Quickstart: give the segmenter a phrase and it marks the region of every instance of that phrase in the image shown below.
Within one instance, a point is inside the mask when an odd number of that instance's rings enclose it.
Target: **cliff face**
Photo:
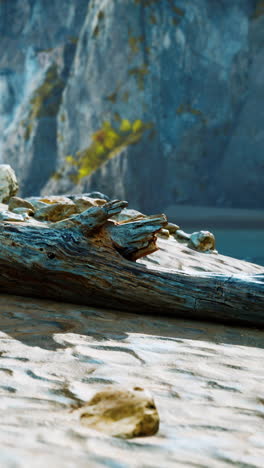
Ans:
[[[128,198],[132,205],[145,211],[161,209],[172,203],[180,203],[262,208],[264,200],[262,187],[264,163],[263,150],[264,145],[263,120],[264,89],[262,85],[264,74],[264,6],[262,1],[242,0],[194,0],[92,0],[88,3],[80,0],[74,2],[54,0],[48,7],[42,0],[13,1],[12,20],[3,22],[2,27],[4,35],[0,85],[1,123],[1,156],[3,161],[13,165],[22,183],[22,191],[25,196],[37,192],[54,192],[100,190],[112,197]],[[8,2],[3,0],[0,5],[6,19]]]
[[[50,1],[40,0],[2,0],[0,3],[1,43],[0,74],[0,127],[1,131],[0,144],[1,161],[10,163],[18,173],[21,185],[22,193],[37,193],[55,170],[57,158],[57,115],[61,100],[62,92],[66,84],[83,18],[87,10],[87,2],[82,0],[71,2],[67,0],[54,0]]]

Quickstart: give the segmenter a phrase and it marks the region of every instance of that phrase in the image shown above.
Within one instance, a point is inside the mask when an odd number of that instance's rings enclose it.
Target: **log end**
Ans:
[[[156,215],[147,217],[129,222],[115,224],[111,223],[108,228],[113,244],[120,254],[127,259],[135,261],[140,258],[150,254],[158,250],[156,243],[157,240],[156,233],[160,231],[167,223],[167,217],[163,214]]]

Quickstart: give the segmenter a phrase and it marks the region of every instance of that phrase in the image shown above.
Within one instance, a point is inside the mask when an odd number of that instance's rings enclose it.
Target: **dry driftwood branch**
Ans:
[[[200,272],[190,274],[158,268],[154,270],[133,261],[156,250],[156,233],[166,225],[166,216],[159,215],[124,223],[117,224],[110,220],[113,215],[119,213],[127,203],[118,201],[114,201],[101,206],[91,208],[82,213],[60,222],[48,225],[44,223],[34,224],[2,222],[0,226],[0,240],[1,244],[0,259],[0,291],[14,294],[39,297],[143,313],[148,312],[193,318],[244,323],[260,326],[264,324],[264,275],[224,275]]]

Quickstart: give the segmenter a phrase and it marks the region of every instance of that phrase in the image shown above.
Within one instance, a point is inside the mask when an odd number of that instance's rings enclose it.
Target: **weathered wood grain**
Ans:
[[[200,272],[189,274],[160,268],[155,270],[131,261],[156,250],[156,233],[167,223],[165,215],[159,215],[121,224],[117,224],[110,220],[111,216],[121,211],[127,202],[113,201],[103,206],[91,208],[81,214],[59,223],[34,225],[23,223],[11,223],[3,222],[0,226],[0,291],[14,294],[39,297],[97,306],[147,313],[169,314],[189,318],[246,323],[259,326],[264,325],[264,275],[225,275]]]

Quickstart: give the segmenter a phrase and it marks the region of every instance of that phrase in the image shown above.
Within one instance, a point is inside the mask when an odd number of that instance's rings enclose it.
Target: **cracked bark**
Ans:
[[[156,233],[168,223],[164,215],[152,216],[135,221],[120,223],[113,222],[110,218],[127,206],[127,202],[113,201],[99,207],[93,207],[78,215],[57,223],[35,225],[24,223],[13,223],[3,222],[0,226],[0,240],[1,244],[0,257],[0,291],[4,293],[45,298],[143,313],[170,314],[177,317],[249,324],[261,327],[264,323],[264,275],[226,275],[199,272],[189,274],[174,270],[167,270],[162,268],[150,269],[143,265],[137,264],[135,260],[156,251]]]

